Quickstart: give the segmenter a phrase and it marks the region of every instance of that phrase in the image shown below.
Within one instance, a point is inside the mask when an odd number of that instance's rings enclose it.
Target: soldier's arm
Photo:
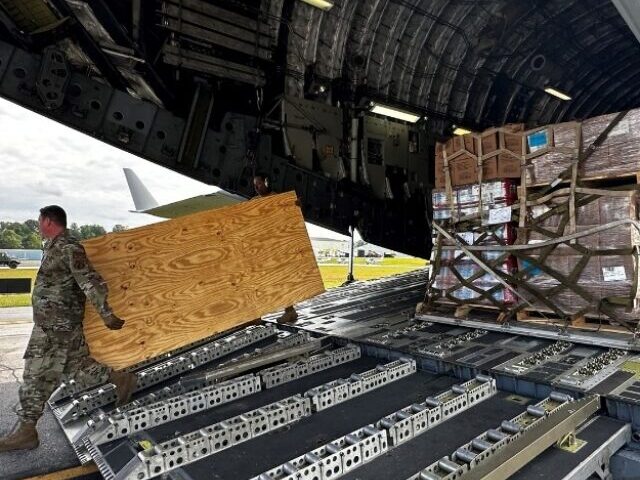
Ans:
[[[104,280],[91,264],[82,245],[78,244],[69,244],[64,247],[64,252],[71,272],[75,280],[91,303],[106,322],[113,314],[107,300],[108,294],[108,288]]]

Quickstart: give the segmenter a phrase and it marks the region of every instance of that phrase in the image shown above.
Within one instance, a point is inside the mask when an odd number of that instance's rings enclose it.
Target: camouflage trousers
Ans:
[[[71,331],[46,331],[35,325],[24,356],[25,364],[22,384],[19,391],[20,407],[17,413],[22,421],[35,422],[41,417],[47,400],[62,381],[72,379],[76,381],[81,388],[88,388],[94,385],[107,383],[111,369],[91,358],[81,325]]]

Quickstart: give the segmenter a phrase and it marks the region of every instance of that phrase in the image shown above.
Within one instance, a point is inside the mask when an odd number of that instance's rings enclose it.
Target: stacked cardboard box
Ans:
[[[527,141],[526,152],[527,161],[526,180],[528,186],[548,184],[556,179],[558,175],[577,159],[580,148],[585,151],[610,124],[617,114],[610,114],[588,119],[583,122],[570,122],[547,126],[525,132]],[[578,177],[584,180],[593,179],[602,179],[637,174],[640,170],[640,108],[630,111],[608,135],[606,139],[579,168]]]
[[[434,220],[441,223],[456,218],[477,218],[483,228],[463,230],[455,228],[450,231],[461,243],[469,245],[512,245],[516,237],[514,225],[504,215],[510,216],[511,206],[516,200],[516,184],[511,180],[507,179],[500,181],[492,181],[484,183],[481,190],[478,184],[454,188],[452,198],[454,208],[450,207],[447,192],[443,190],[433,191]],[[494,276],[486,272],[460,249],[455,248],[456,243],[442,238],[441,248],[434,253],[438,258],[438,267],[431,290],[443,301],[471,301],[476,304],[501,305],[512,304],[516,299],[512,292],[499,283]],[[499,251],[486,251],[479,254],[480,258],[505,274],[513,275],[517,270],[517,262],[515,257]],[[504,212],[497,216],[495,212]]]
[[[450,180],[453,187],[468,185],[478,183],[480,178],[479,172],[482,167],[482,181],[510,178],[521,178],[521,158],[523,154],[523,124],[514,124],[499,128],[491,129],[479,134],[471,134],[454,137],[445,143],[436,143],[435,170],[435,188],[446,188],[447,175],[444,162],[448,162]]]
[[[513,313],[526,307],[553,312],[566,319],[572,316],[604,317],[613,323],[636,325],[640,317],[640,236],[636,227],[639,215],[635,176],[640,169],[640,109],[630,111],[610,132],[598,148],[593,149],[591,144],[608,128],[617,114],[606,115],[579,122],[568,122],[525,131],[517,124],[452,139],[436,146],[436,188],[433,192],[433,220],[463,245],[532,245],[530,249],[483,250],[474,252],[495,274],[488,274],[455,243],[441,236],[434,250],[434,272],[427,299],[433,303],[480,304],[492,305]],[[570,168],[585,151],[591,151],[589,158],[578,163],[578,179],[622,178],[634,174],[634,186],[610,188],[593,184],[586,190],[579,184],[570,189]],[[535,247],[540,243],[575,234],[580,237],[547,247]],[[515,192],[516,185],[523,178],[527,202],[518,202]],[[526,218],[519,218],[519,229],[511,221],[513,212],[526,214]],[[497,276],[507,281],[518,291],[517,296],[502,285]],[[601,229],[596,234],[580,235],[595,228]],[[551,185],[554,192],[539,193]]]
[[[602,302],[607,302],[618,319],[636,322],[640,313],[638,306],[638,290],[639,272],[636,253],[640,242],[638,231],[628,223],[580,238],[576,243],[562,244],[552,250],[541,264],[552,267],[553,275],[536,265],[541,259],[541,249],[526,251],[528,258],[520,258],[519,269],[527,274],[523,279],[532,287],[539,291],[544,298],[550,298],[564,312],[569,315],[584,314],[591,316],[599,316],[603,306]],[[634,191],[602,191],[603,195],[592,201],[576,208],[575,231],[579,233],[621,220],[638,220],[638,194]],[[534,245],[550,238],[544,231],[552,232],[555,237],[573,233],[568,222],[561,220],[569,213],[565,210],[554,214],[553,208],[567,203],[567,194],[559,194],[544,204],[530,208],[530,233],[526,243]],[[540,299],[522,290],[522,294],[537,307],[546,308]]]

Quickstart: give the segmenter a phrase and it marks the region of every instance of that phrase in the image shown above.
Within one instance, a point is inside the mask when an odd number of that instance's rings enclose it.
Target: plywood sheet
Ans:
[[[118,331],[107,330],[94,308],[88,303],[85,313],[84,330],[93,357],[115,368],[123,368],[243,323],[322,293],[324,289],[295,193],[291,192],[258,199],[228,207],[199,213],[82,242],[96,270],[106,279],[110,290],[109,301],[117,315],[126,320],[124,328]]]

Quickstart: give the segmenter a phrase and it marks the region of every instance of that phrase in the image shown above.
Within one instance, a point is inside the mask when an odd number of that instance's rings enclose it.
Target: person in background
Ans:
[[[274,193],[269,186],[268,178],[263,172],[258,172],[254,174],[253,181],[254,189],[256,193],[256,198],[260,198],[275,194]],[[286,307],[282,316],[278,318],[277,322],[281,324],[294,323],[297,321],[298,317],[297,313],[293,306]],[[260,323],[262,319],[256,319],[251,323]]]

